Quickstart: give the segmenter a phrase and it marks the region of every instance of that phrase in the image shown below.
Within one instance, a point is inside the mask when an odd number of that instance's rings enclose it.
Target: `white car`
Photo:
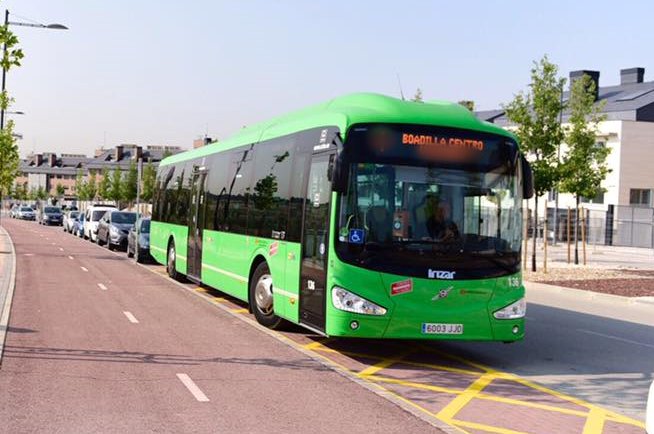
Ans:
[[[84,238],[96,242],[97,236],[97,232],[99,221],[104,215],[108,210],[116,210],[116,207],[112,205],[104,205],[98,206],[94,205],[86,209],[85,214],[85,219],[83,228],[83,232]]]

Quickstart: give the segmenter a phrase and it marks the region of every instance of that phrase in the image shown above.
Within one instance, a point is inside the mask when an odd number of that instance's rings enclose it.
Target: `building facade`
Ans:
[[[77,198],[75,189],[77,175],[80,171],[88,179],[92,175],[96,175],[96,182],[100,182],[102,178],[102,173],[105,168],[111,173],[116,170],[127,171],[132,163],[136,163],[140,158],[144,164],[151,163],[155,166],[166,156],[181,152],[182,148],[176,146],[158,145],[149,145],[144,147],[133,144],[123,144],[109,149],[99,148],[93,157],[89,157],[79,154],[63,154],[59,155],[49,152],[29,155],[26,159],[21,160],[19,171],[20,172],[15,181],[15,186],[26,187],[28,191],[35,191],[41,188],[47,192],[49,196],[57,196],[57,185],[62,185],[65,191],[64,198],[69,199]]]

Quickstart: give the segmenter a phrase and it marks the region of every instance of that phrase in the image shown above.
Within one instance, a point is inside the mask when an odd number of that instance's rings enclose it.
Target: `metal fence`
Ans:
[[[608,210],[586,210],[586,217],[585,232],[587,243],[599,245],[608,245],[628,247],[654,248],[654,208],[609,205]],[[548,231],[548,238],[553,238],[555,230],[557,240],[566,241],[568,236],[568,218],[570,221],[570,238],[574,239],[575,210],[571,209],[568,217],[568,209],[558,209],[556,229],[553,225],[554,219],[554,208],[549,208],[547,213],[548,225],[552,225]],[[544,219],[539,219],[539,237],[543,234]],[[582,229],[581,213],[578,229],[578,239],[581,239]]]

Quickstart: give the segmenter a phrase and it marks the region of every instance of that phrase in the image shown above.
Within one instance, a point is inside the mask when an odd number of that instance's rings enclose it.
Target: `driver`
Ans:
[[[427,221],[427,229],[431,238],[434,240],[443,241],[451,240],[459,237],[459,231],[457,226],[451,219],[451,205],[449,201],[443,198],[437,204]]]

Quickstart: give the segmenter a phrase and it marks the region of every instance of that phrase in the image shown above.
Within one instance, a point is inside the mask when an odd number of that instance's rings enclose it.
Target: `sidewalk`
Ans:
[[[0,363],[1,365],[6,334],[9,321],[10,309],[13,295],[15,280],[15,254],[12,242],[4,227],[0,226]]]

